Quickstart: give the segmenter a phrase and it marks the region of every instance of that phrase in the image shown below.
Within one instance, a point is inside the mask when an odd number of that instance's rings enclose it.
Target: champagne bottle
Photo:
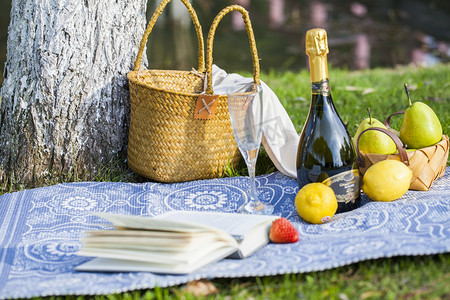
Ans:
[[[327,35],[324,29],[318,28],[309,30],[306,35],[306,52],[309,58],[312,94],[312,99],[308,116],[301,133],[297,155],[297,180],[300,188],[311,182],[322,182],[328,185],[334,190],[338,203],[338,213],[354,209],[361,205],[359,174],[355,163],[355,152],[351,138],[334,105],[329,88],[327,58],[328,50]]]

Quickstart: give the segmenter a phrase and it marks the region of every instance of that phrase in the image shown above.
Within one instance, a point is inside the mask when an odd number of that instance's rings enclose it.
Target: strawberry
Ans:
[[[299,241],[299,234],[295,227],[285,218],[279,218],[272,223],[269,234],[270,241],[276,243],[293,243]]]

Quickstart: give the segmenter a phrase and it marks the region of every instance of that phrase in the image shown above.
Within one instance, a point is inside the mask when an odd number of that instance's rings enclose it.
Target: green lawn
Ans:
[[[335,269],[302,274],[290,274],[259,278],[215,279],[211,281],[220,292],[209,297],[213,299],[450,299],[450,253],[441,255],[410,257],[398,257],[366,261]],[[445,135],[450,133],[450,97],[448,91],[450,87],[450,65],[439,65],[432,68],[401,67],[396,69],[376,69],[356,72],[331,68],[329,71],[331,90],[335,105],[343,121],[348,124],[349,131],[353,136],[360,121],[366,117],[366,108],[370,107],[374,117],[382,121],[392,112],[407,109],[408,102],[403,87],[403,83],[408,83],[412,100],[425,102],[435,110],[441,121]],[[285,107],[299,132],[306,118],[310,103],[310,85],[309,74],[306,70],[299,73],[286,72],[282,73],[272,72],[261,74],[261,78],[274,90]],[[137,291],[116,295],[107,295],[95,298],[100,299],[197,299],[193,295],[186,292],[183,286],[160,288],[143,291]],[[135,178],[119,160],[107,168],[95,179],[113,181],[127,181]],[[273,168],[263,150],[258,163],[258,173],[272,172]],[[392,127],[399,127],[401,117],[393,119]],[[230,174],[246,174],[242,164],[238,170]],[[56,299],[74,299],[78,297],[59,297]],[[68,180],[77,180],[76,174]]]
[[[444,133],[448,135],[450,131],[450,98],[449,94],[450,82],[450,64],[427,68],[402,67],[395,69],[377,69],[355,72],[330,68],[329,73],[332,97],[339,114],[348,127],[352,136],[355,132],[358,125],[367,115],[366,109],[370,106],[373,116],[383,122],[390,113],[406,109],[409,104],[402,84],[408,84],[412,101],[423,101],[433,108],[437,114],[443,126]],[[307,115],[310,103],[310,86],[309,72],[305,70],[299,73],[276,73],[262,74],[261,79],[267,83],[275,92],[285,107],[299,132],[302,127]],[[400,126],[401,117],[393,117],[392,127]]]

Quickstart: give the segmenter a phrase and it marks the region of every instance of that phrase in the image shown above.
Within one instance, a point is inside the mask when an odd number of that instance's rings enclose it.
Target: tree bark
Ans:
[[[102,163],[106,163],[126,147],[129,121],[129,97],[126,75],[133,67],[138,47],[146,25],[146,0],[104,0],[100,1],[84,0],[13,0],[7,43],[7,54],[0,112],[0,181],[12,179],[16,183],[28,184],[49,173],[66,174],[77,170],[87,174],[95,174]]]

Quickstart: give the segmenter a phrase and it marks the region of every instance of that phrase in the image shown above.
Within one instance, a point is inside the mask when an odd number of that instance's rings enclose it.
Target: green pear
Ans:
[[[409,102],[409,107],[405,111],[402,123],[400,129],[400,138],[404,144],[406,144],[408,148],[415,148],[417,149],[431,146],[441,141],[443,132],[441,124],[436,114],[429,106],[422,102],[415,102],[412,105],[406,83],[405,85],[405,90],[406,90]]]
[[[378,131],[371,130],[364,133],[361,137],[359,141],[359,151],[366,153],[386,154],[387,155],[395,153],[397,149],[395,144],[389,136],[382,132]],[[356,150],[356,144],[358,137],[362,132],[368,128],[375,127],[387,129],[383,123],[376,119],[371,116],[369,107],[368,110],[369,117],[365,119],[360,123],[356,132],[354,136],[353,141]]]

